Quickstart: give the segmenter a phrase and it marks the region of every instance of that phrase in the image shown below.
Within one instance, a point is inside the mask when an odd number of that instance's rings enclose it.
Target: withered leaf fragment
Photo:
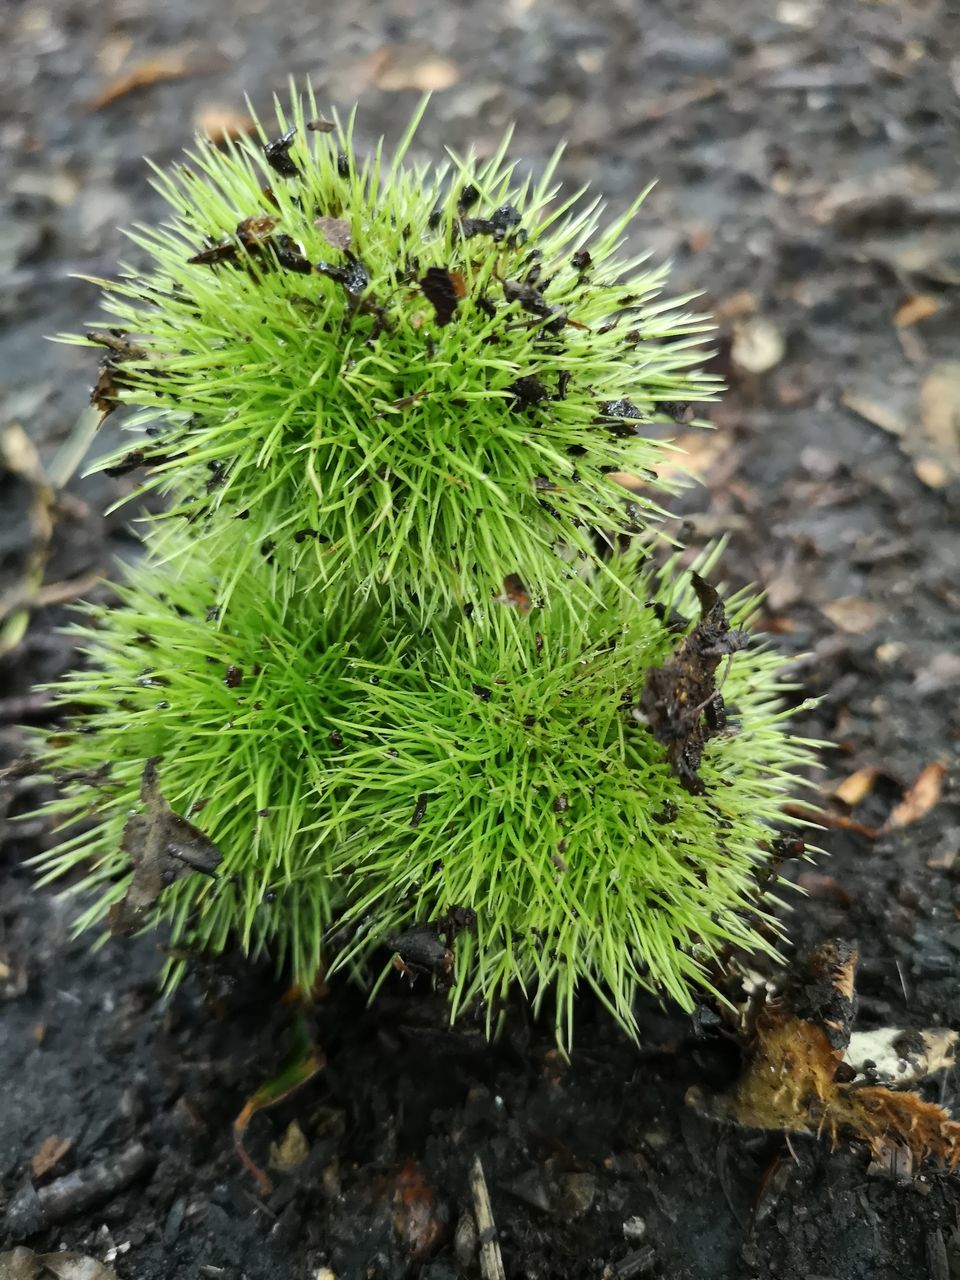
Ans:
[[[516,574],[508,574],[504,579],[502,593],[494,597],[495,602],[516,608],[519,614],[525,615],[529,613],[533,603],[530,595],[521,578]],[[537,632],[538,646],[538,653],[542,647],[542,638]]]
[[[224,262],[235,262],[239,255],[238,245],[232,239],[225,239],[219,242],[208,243],[206,247],[202,249],[187,259],[188,265],[201,265],[214,266]]]
[[[662,401],[657,404],[657,409],[668,416],[677,424],[687,424],[694,418],[693,406],[687,402],[671,401]]]
[[[280,267],[302,274],[310,274],[313,270],[312,265],[303,253],[300,247],[288,234],[278,234],[269,241],[266,246],[272,253]]]
[[[280,220],[272,215],[258,215],[243,220],[237,225],[233,237],[225,237],[219,242],[211,243],[187,260],[190,265],[216,266],[225,263],[235,266],[243,266],[242,249],[249,257],[272,266],[271,259],[279,266],[305,274],[312,272],[312,267],[299,246],[288,234],[274,232]]]
[[[421,793],[418,797],[410,824],[411,829],[419,826],[423,819],[426,813],[429,797],[429,793]]]
[[[140,796],[147,813],[133,815],[125,825],[120,847],[130,855],[134,868],[133,875],[124,898],[110,909],[109,919],[114,935],[130,935],[143,925],[150,910],[164,889],[177,880],[195,871],[212,876],[223,858],[217,846],[191,823],[173,811],[160,791],[156,757],[146,761],[141,781]]]
[[[143,449],[134,449],[125,454],[117,463],[104,469],[104,474],[113,478],[121,477],[144,465],[147,460],[146,455]]]
[[[691,578],[701,606],[700,620],[663,666],[650,669],[640,701],[639,709],[654,737],[667,747],[669,761],[685,789],[693,794],[702,794],[704,787],[699,771],[703,749],[711,734],[718,731],[723,722],[723,702],[716,681],[716,673],[721,659],[743,649],[749,641],[748,633],[730,630],[722,601],[716,590],[692,571]]]
[[[128,381],[121,367],[124,361],[145,359],[147,353],[142,347],[129,341],[125,329],[115,328],[108,331],[94,331],[87,334],[88,341],[107,348],[109,354],[104,357],[99,368],[97,381],[91,391],[90,401],[102,414],[105,419],[119,404],[119,393]]]
[[[236,237],[248,252],[254,252],[260,249],[269,241],[271,234],[278,224],[279,219],[272,215],[261,215],[248,218],[240,222],[236,229]]]
[[[503,281],[504,298],[508,303],[519,302],[522,308],[530,313],[539,317],[548,317],[553,313],[553,309],[543,296],[542,291],[537,288],[535,284],[529,281],[508,280]]]
[[[324,216],[316,218],[314,225],[332,247],[342,250],[347,250],[351,247],[352,239],[351,222],[347,219]]]
[[[418,282],[425,296],[434,308],[437,322],[441,327],[450,324],[459,301],[467,293],[463,277],[460,273],[450,271],[442,267],[431,267]]]

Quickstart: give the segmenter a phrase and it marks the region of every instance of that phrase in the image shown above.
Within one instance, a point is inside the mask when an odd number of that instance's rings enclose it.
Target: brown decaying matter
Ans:
[[[764,1004],[756,1018],[750,1055],[738,1084],[730,1094],[707,1101],[703,1108],[717,1119],[730,1119],[748,1128],[828,1135],[834,1145],[844,1133],[867,1144],[876,1159],[888,1162],[892,1154],[908,1152],[916,1165],[928,1158],[952,1169],[960,1165],[960,1126],[942,1108],[912,1093],[843,1081],[841,1063],[850,1035],[855,1008],[856,950],[849,944],[835,941],[824,944],[809,957],[799,981],[780,999]]]

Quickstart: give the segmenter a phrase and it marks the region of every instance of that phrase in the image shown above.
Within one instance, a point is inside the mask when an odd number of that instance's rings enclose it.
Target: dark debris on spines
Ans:
[[[437,324],[442,327],[450,323],[461,298],[465,296],[466,288],[461,274],[439,266],[435,266],[428,269],[418,283],[424,295],[433,307]]]
[[[345,255],[348,263],[342,266],[321,261],[316,264],[316,270],[321,274],[341,284],[348,296],[359,298],[370,285],[370,273],[364,263],[349,251]]]
[[[603,402],[600,406],[601,414],[596,420],[597,425],[605,426],[615,437],[626,438],[642,434],[641,427],[645,419],[644,413],[630,399],[623,398],[613,401]]]
[[[313,269],[299,245],[287,234],[275,231],[280,219],[272,215],[256,215],[243,220],[238,224],[232,237],[225,237],[218,242],[208,241],[205,247],[186,260],[189,264],[215,267],[221,265],[240,267],[256,262],[276,265],[301,274],[309,274]]]
[[[720,661],[747,647],[749,639],[748,633],[730,628],[723,602],[715,588],[691,570],[691,579],[700,604],[701,616],[694,628],[684,637],[664,664],[648,670],[639,708],[653,736],[667,748],[668,760],[684,788],[691,794],[703,794],[704,786],[699,770],[704,747],[711,736],[722,729],[725,721],[724,706],[716,676]]]
[[[525,375],[512,382],[508,389],[513,392],[514,404],[521,408],[528,408],[550,397],[548,391],[542,380],[534,375]]]
[[[515,248],[526,242],[528,233],[520,226],[522,214],[512,205],[506,204],[497,208],[490,217],[461,217],[459,224],[461,234],[467,240],[479,235],[489,235],[497,245],[508,240]]]
[[[286,177],[298,177],[300,171],[288,153],[296,135],[296,129],[291,129],[286,133],[264,145],[263,150],[266,159],[271,168],[280,175]]]

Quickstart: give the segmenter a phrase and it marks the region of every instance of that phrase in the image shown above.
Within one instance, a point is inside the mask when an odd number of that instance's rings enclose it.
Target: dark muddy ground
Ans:
[[[440,86],[419,139],[424,151],[489,144],[515,118],[517,152],[535,166],[565,136],[564,178],[601,185],[618,208],[653,175],[661,180],[639,217],[638,236],[676,263],[676,287],[704,289],[723,326],[719,362],[733,389],[712,415],[718,431],[688,441],[708,483],[683,499],[693,542],[728,532],[727,577],[768,587],[767,624],[778,643],[799,654],[803,691],[824,697],[803,727],[834,741],[823,788],[872,767],[870,790],[823,839],[831,856],[792,901],[791,933],[799,949],[839,935],[861,948],[859,1027],[923,1028],[960,1022],[960,793],[949,771],[959,735],[960,369],[955,362],[960,271],[959,14],[949,2],[580,0],[312,5],[302,0],[57,0],[5,3],[0,9],[0,134],[4,154],[0,222],[0,401],[4,423],[22,423],[47,463],[81,414],[93,372],[89,354],[42,341],[95,316],[95,290],[67,273],[106,274],[124,247],[116,229],[158,212],[140,156],[168,163],[210,108],[241,110],[244,90],[263,108],[289,74],[311,75],[323,99],[362,102],[362,135],[395,137],[421,86]],[[856,1146],[718,1128],[683,1103],[690,1084],[711,1092],[735,1076],[737,1050],[649,1003],[641,1047],[631,1046],[584,997],[570,1065],[518,1006],[493,1046],[468,1024],[449,1031],[438,998],[397,986],[368,1012],[358,992],[337,986],[317,1009],[328,1068],[292,1100],[253,1121],[249,1146],[259,1160],[296,1119],[310,1152],[263,1203],[231,1150],[230,1120],[281,1059],[287,1014],[274,985],[241,967],[190,981],[171,1002],[157,998],[154,942],[115,942],[95,955],[68,937],[70,909],[31,887],[23,862],[43,835],[0,829],[0,1223],[6,1212],[7,1242],[104,1257],[127,1280],[448,1279],[479,1276],[467,1174],[476,1155],[485,1168],[508,1279],[657,1276],[706,1280],[886,1280],[960,1277],[960,1181],[934,1168],[899,1185]],[[58,584],[108,566],[134,546],[125,520],[97,515],[122,481],[74,480],[44,578]],[[30,686],[72,663],[58,606],[35,609],[27,636],[0,661],[0,749],[11,758]],[[37,1188],[68,1172],[128,1168],[129,1184],[44,1226],[30,1188],[30,1159],[53,1134],[72,1143]],[[0,595],[23,577],[29,553],[24,484],[0,472]],[[96,111],[89,105],[115,79],[161,55],[178,78],[125,92]],[[921,1086],[949,1107],[958,1083],[952,1070]],[[895,809],[926,768],[911,810]]]

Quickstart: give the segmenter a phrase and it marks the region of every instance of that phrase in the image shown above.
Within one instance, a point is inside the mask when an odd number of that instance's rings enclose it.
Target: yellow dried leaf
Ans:
[[[852,808],[861,803],[871,792],[877,776],[877,770],[872,767],[863,767],[847,777],[832,790],[832,796]]]
[[[837,597],[821,606],[821,612],[840,629],[850,634],[863,634],[871,630],[879,622],[880,612],[878,606],[861,597],[853,596]]]
[[[279,1143],[271,1143],[269,1161],[270,1168],[286,1173],[303,1163],[309,1153],[309,1144],[297,1121],[292,1120]]]
[[[33,1178],[41,1178],[55,1166],[72,1147],[72,1139],[60,1137],[56,1135],[50,1135],[44,1140],[39,1149],[30,1160]]]
[[[938,299],[930,295],[913,295],[897,309],[894,317],[896,326],[900,328],[906,328],[934,315],[941,310],[941,304]]]
[[[887,831],[900,828],[920,819],[939,803],[944,778],[946,771],[944,765],[933,763],[924,767],[913,784],[905,793],[903,798],[890,814],[884,827]]]

